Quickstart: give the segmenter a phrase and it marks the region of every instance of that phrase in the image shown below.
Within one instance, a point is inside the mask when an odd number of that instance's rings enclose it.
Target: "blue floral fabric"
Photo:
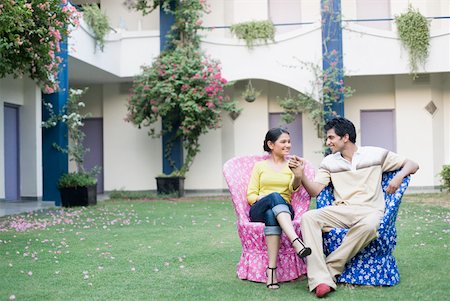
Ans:
[[[378,238],[373,241],[356,255],[346,266],[344,271],[336,280],[341,283],[346,283],[362,285],[383,286],[391,286],[396,284],[400,281],[400,277],[395,258],[392,253],[396,245],[396,239],[397,235],[395,225],[398,211],[402,197],[410,181],[410,176],[406,177],[397,191],[393,194],[386,194],[385,190],[389,182],[395,175],[398,171],[382,173],[382,187],[386,203],[385,214],[378,230]],[[348,229],[335,228],[328,232],[323,234],[324,250],[326,256],[339,247],[348,231]],[[331,205],[334,200],[332,184],[330,184],[317,196],[317,208]]]

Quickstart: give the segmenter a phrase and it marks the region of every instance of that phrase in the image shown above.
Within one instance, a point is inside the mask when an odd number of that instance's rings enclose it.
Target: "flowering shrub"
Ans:
[[[98,173],[98,167],[89,172],[84,169],[83,165],[85,152],[90,150],[84,147],[83,143],[85,136],[84,132],[80,128],[84,126],[83,120],[91,115],[89,113],[85,114],[81,114],[81,109],[86,105],[80,99],[87,89],[70,89],[68,100],[61,112],[55,112],[51,104],[46,102],[43,103],[49,114],[49,117],[46,121],[42,122],[42,127],[46,128],[55,127],[59,121],[67,125],[69,144],[66,149],[55,143],[53,145],[57,150],[68,154],[69,160],[75,162],[76,168],[76,172],[63,175],[59,182],[59,187],[63,187],[86,186],[80,184],[87,183],[91,183],[91,185],[96,183],[95,175]]]
[[[26,75],[37,81],[45,93],[54,93],[58,88],[58,66],[62,59],[57,54],[60,50],[60,41],[69,34],[68,25],[77,26],[79,16],[74,7],[67,5],[67,0],[5,0],[0,3],[0,77],[11,75],[15,77]]]
[[[171,51],[162,53],[154,62],[151,67],[144,67],[142,74],[135,79],[128,103],[128,114],[126,120],[138,126],[152,126],[162,117],[162,127],[164,132],[172,132],[174,124],[179,126],[176,132],[176,138],[182,137],[183,145],[187,152],[184,164],[179,172],[182,176],[187,172],[195,156],[199,151],[199,145],[198,140],[200,135],[208,132],[208,130],[220,127],[221,119],[221,110],[230,111],[237,111],[236,102],[230,100],[224,93],[224,88],[228,81],[222,77],[220,66],[217,61],[211,60],[199,50],[189,46],[178,47]],[[149,132],[152,137],[159,137],[162,132],[156,132],[154,127],[151,127]]]
[[[171,31],[167,36],[168,42],[166,50],[161,52],[150,67],[143,67],[143,73],[135,79],[128,102],[128,112],[126,120],[138,126],[150,126],[149,134],[153,137],[158,137],[169,132],[171,137],[165,147],[166,151],[164,155],[175,172],[172,174],[182,176],[186,174],[196,155],[200,151],[199,136],[221,126],[221,111],[238,112],[236,101],[230,101],[223,91],[228,82],[222,77],[219,63],[206,56],[200,49],[197,31],[201,26],[202,22],[200,18],[203,13],[209,11],[204,0],[177,1],[163,0],[156,1],[142,0],[128,1],[128,5],[143,12],[148,13],[160,6],[167,12],[174,14],[175,20]],[[183,164],[178,171],[174,161],[170,158],[173,142],[180,138],[187,153]],[[153,126],[162,119],[162,130],[157,132]]]

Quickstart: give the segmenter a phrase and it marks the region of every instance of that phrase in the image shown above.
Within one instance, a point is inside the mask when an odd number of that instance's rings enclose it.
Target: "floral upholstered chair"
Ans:
[[[261,156],[244,156],[232,158],[224,164],[223,172],[231,194],[233,203],[237,217],[237,228],[242,246],[242,253],[237,268],[237,274],[238,278],[259,282],[266,282],[266,269],[268,265],[268,259],[266,243],[264,233],[264,224],[259,222],[250,222],[249,215],[249,211],[250,207],[246,199],[248,185],[253,167],[256,162],[261,160],[268,159],[267,155]],[[286,235],[282,233],[279,255],[277,265],[277,277],[280,282],[293,280],[298,278],[302,275],[306,274],[306,265],[297,255]],[[295,217],[293,222],[296,232],[300,235],[300,216],[309,209],[310,197],[304,188],[302,188],[292,195],[292,203],[295,213]],[[314,179],[314,170],[310,163],[306,162],[305,169],[305,174],[309,179]]]
[[[393,194],[386,194],[385,190],[397,171],[383,173],[382,180],[382,187],[386,204],[385,213],[378,230],[378,238],[372,242],[362,250],[347,264],[343,273],[337,278],[337,282],[362,285],[383,286],[391,286],[397,284],[400,278],[395,258],[392,253],[396,245],[396,233],[395,222],[402,197],[409,183],[410,177],[406,177],[397,191]],[[325,255],[329,254],[339,247],[348,231],[348,229],[335,228],[328,232],[323,234],[324,248]],[[321,192],[317,198],[317,208],[331,205],[334,199],[332,187],[330,184]]]

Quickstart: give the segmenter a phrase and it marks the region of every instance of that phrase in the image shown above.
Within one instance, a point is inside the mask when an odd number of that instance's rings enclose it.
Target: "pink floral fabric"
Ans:
[[[242,252],[240,260],[237,266],[237,274],[238,278],[259,282],[267,282],[266,269],[268,265],[268,259],[266,243],[264,233],[264,224],[257,222],[250,222],[249,215],[250,206],[246,200],[247,189],[251,174],[254,164],[258,161],[267,159],[269,155],[244,156],[232,158],[224,164],[223,171],[225,178],[229,188],[237,217],[237,228],[242,246]],[[306,265],[296,254],[287,236],[283,233],[281,237],[281,242],[277,266],[277,275],[278,281],[283,282],[293,280],[298,278],[306,273]],[[292,195],[292,203],[295,213],[295,217],[293,223],[296,231],[300,236],[300,221],[301,215],[309,209],[310,197],[304,188],[302,188]],[[312,180],[314,177],[314,170],[310,163],[306,162],[305,169],[305,175]]]

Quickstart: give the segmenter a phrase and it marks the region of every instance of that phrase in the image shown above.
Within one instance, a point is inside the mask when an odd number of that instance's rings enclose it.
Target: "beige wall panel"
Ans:
[[[424,108],[431,99],[430,84],[413,84],[411,76],[407,75],[399,75],[395,77],[396,99],[397,152],[419,163],[420,169],[417,174],[412,177],[411,186],[433,186],[435,176],[434,172],[433,139],[432,133],[433,129],[432,117]]]
[[[42,197],[43,188],[42,169],[42,129],[41,125],[42,113],[42,104],[41,91],[34,81],[28,79],[24,81],[24,88],[23,92],[25,103],[20,109],[20,169],[21,197]]]
[[[24,79],[14,79],[10,77],[0,78],[0,95],[1,101],[12,104],[19,105],[24,105],[24,93],[23,95]]]
[[[449,75],[448,73],[443,75],[443,109],[442,107],[444,118],[443,116],[444,122],[444,147],[445,151],[444,158],[444,163],[448,165],[450,165],[450,73]]]
[[[223,182],[222,167],[224,162],[222,162],[222,136],[221,129],[213,130],[204,135],[200,136],[199,142],[201,146],[200,151],[196,156],[190,170],[186,175],[185,184],[185,189],[190,190],[214,190],[223,188]]]
[[[437,108],[437,109],[432,116],[432,123],[433,129],[432,133],[433,139],[433,154],[434,162],[433,166],[434,170],[434,185],[440,185],[440,176],[438,175],[442,169],[442,165],[444,164],[445,149],[444,148],[445,144],[444,133],[444,114],[443,85],[443,77],[439,74],[431,74],[431,99]]]
[[[135,190],[143,190],[156,189],[156,183],[155,176],[162,173],[162,147],[160,139],[154,139],[148,136],[146,128],[138,129],[130,123],[125,122],[127,94],[121,91],[119,84],[106,84],[103,89],[103,93],[104,151],[105,149],[104,160],[105,190],[108,191],[116,189]]]

